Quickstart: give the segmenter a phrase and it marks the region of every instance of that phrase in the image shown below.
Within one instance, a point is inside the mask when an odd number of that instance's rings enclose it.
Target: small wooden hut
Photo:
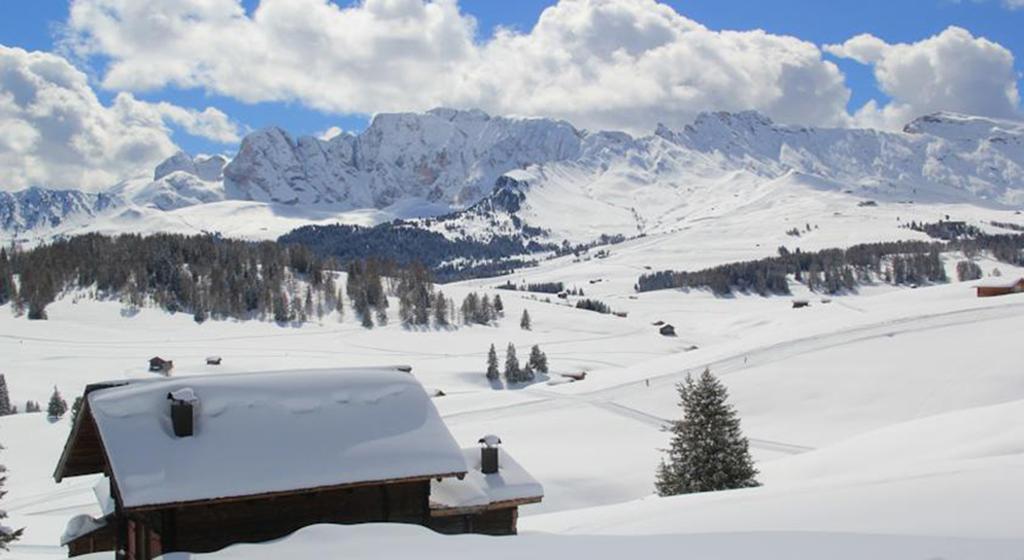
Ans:
[[[992,297],[1024,292],[1024,278],[1021,279],[1001,281],[990,280],[976,287],[977,297]]]
[[[166,360],[158,356],[155,356],[149,360],[149,372],[160,373],[166,375],[173,369],[173,360]]]

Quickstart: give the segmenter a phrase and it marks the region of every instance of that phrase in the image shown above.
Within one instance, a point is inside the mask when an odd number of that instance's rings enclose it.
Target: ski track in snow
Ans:
[[[1019,315],[1024,303],[1017,303],[999,307],[959,310],[885,321],[787,341],[761,347],[709,362],[699,363],[686,369],[648,378],[649,387],[641,380],[574,394],[555,391],[532,386],[526,392],[540,396],[539,400],[515,403],[499,407],[461,412],[445,415],[444,420],[458,422],[481,418],[505,417],[522,414],[528,414],[563,405],[567,402],[591,405],[604,411],[640,422],[659,430],[666,429],[672,421],[614,401],[629,394],[677,383],[691,373],[710,368],[718,375],[723,376],[750,366],[767,364],[800,355],[869,340],[942,328],[964,323],[1003,319]],[[790,455],[808,452],[816,448],[797,444],[748,437],[751,447]]]

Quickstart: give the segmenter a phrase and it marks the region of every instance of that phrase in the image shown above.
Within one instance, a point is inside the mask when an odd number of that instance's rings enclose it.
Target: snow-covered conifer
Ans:
[[[56,419],[61,417],[68,411],[68,406],[58,389],[54,386],[54,391],[50,398],[48,406],[48,417]]]
[[[747,439],[741,433],[740,420],[732,406],[727,403],[728,394],[725,386],[706,369],[697,380],[690,376],[678,388],[684,418],[673,423],[670,430],[673,434],[669,449],[657,472],[656,489],[661,496],[742,488],[758,486],[756,470],[749,452]]]
[[[490,381],[497,381],[500,375],[497,356],[495,347],[492,343],[488,352],[486,376]]]

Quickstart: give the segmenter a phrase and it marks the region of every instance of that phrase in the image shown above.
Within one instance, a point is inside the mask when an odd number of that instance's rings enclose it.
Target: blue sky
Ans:
[[[949,26],[961,26],[975,36],[992,40],[1017,55],[1013,64],[1019,88],[1022,65],[1018,56],[1024,51],[1024,9],[1009,10],[1004,0],[857,0],[853,1],[787,0],[758,1],[742,0],[666,0],[678,13],[713,30],[747,30],[762,29],[772,34],[792,36],[820,45],[840,43],[857,34],[869,33],[889,43],[917,42],[940,33]],[[134,91],[135,98],[151,102],[165,101],[188,108],[216,107],[241,126],[242,131],[277,124],[296,134],[310,134],[335,126],[357,131],[366,125],[367,115],[315,109],[302,100],[248,103],[208,88],[183,89],[169,84],[154,91]],[[30,50],[55,51],[61,27],[69,15],[66,2],[6,0],[0,4],[0,43]],[[476,41],[483,43],[490,39],[498,26],[529,33],[541,12],[555,2],[551,0],[459,0],[461,12],[472,15],[478,22]],[[871,67],[826,53],[824,58],[838,65],[852,94],[846,109],[852,114],[872,98],[883,104],[891,100],[877,85]],[[235,147],[185,133],[174,124],[173,142],[190,152],[229,152]],[[103,56],[95,56],[75,63],[89,70],[95,92],[104,104],[110,104],[117,92],[98,85],[108,62]],[[259,0],[244,0],[247,11],[251,12]]]

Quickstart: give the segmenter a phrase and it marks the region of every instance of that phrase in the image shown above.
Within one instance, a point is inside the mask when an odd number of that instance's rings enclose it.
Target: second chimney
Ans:
[[[481,472],[484,474],[494,474],[498,472],[499,468],[499,450],[497,446],[502,442],[497,436],[491,435],[486,435],[478,441],[483,446],[481,450]]]

